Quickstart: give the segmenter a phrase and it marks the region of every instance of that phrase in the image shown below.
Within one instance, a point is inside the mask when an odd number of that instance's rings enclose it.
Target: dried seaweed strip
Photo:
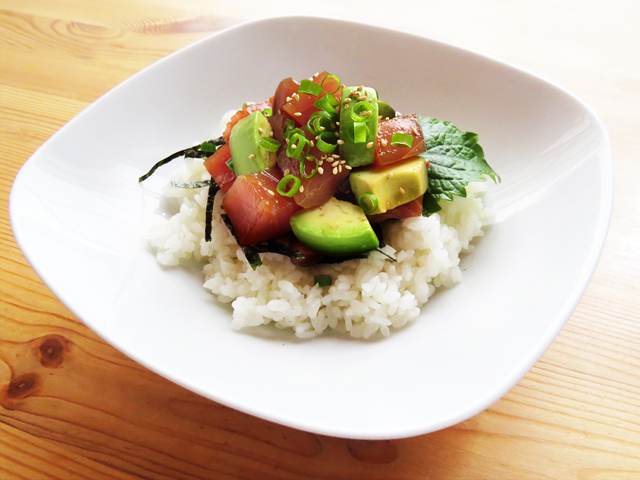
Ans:
[[[212,233],[213,211],[214,202],[215,196],[220,189],[220,188],[212,178],[211,180],[208,192],[206,211],[205,218],[205,241],[209,242],[212,238],[211,233]]]
[[[207,180],[203,181],[191,182],[175,181],[171,181],[170,186],[178,188],[190,189],[194,189],[203,188],[211,185],[212,180]]]

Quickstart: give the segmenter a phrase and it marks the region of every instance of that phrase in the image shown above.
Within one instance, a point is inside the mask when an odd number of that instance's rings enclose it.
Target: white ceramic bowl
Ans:
[[[535,363],[566,322],[590,280],[604,243],[612,201],[612,167],[608,135],[592,110],[559,87],[504,63],[420,37],[364,25],[317,18],[291,17],[256,21],[226,30],[181,50],[137,74],[94,103],[45,143],[20,170],[10,197],[10,214],[15,237],[33,268],[64,304],[104,339],[154,371],[213,400],[272,421],[322,434],[367,439],[411,436],[447,427],[481,412],[508,391]],[[230,312],[203,289],[199,267],[162,269],[146,245],[147,226],[158,202],[169,166],[140,186],[136,179],[160,157],[218,134],[221,114],[246,102],[267,99],[283,77],[304,78],[326,69],[346,83],[376,86],[382,97],[399,110],[449,120],[462,129],[478,132],[489,163],[502,176],[503,184],[490,186],[485,198],[498,217],[471,255],[463,259],[463,283],[435,295],[412,324],[384,340],[362,341],[331,335],[303,342],[273,328],[259,334],[237,333],[230,329]]]

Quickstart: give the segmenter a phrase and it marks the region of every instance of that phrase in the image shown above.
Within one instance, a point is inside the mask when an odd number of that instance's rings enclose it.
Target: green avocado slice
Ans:
[[[327,255],[348,255],[361,253],[379,248],[379,241],[372,227],[363,211],[360,207],[345,201],[338,200],[333,196],[328,202],[321,206],[309,209],[300,210],[291,216],[290,222],[294,235],[303,243],[314,250]]]
[[[265,169],[273,167],[276,161],[276,156],[274,152],[271,152],[260,146],[260,142],[264,136],[268,138],[272,129],[270,123],[261,111],[256,111],[239,121],[234,127],[231,133],[229,141],[233,167],[237,176],[257,173]]]

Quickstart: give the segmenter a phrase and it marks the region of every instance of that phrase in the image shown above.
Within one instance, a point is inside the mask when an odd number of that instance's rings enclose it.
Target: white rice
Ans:
[[[230,325],[235,329],[272,323],[279,328],[292,328],[299,338],[312,338],[331,328],[354,336],[367,338],[379,332],[388,337],[392,328],[402,327],[417,316],[437,287],[450,287],[461,281],[460,254],[472,250],[472,238],[483,235],[483,227],[491,223],[493,213],[483,208],[481,197],[485,183],[475,183],[467,186],[468,197],[443,202],[442,211],[431,216],[386,222],[383,230],[386,246],[381,250],[398,260],[393,262],[379,252],[371,252],[367,259],[347,261],[339,264],[304,267],[293,266],[287,257],[276,254],[261,254],[263,265],[253,270],[220,216],[223,193],[219,192],[215,198],[212,240],[205,243],[204,230],[207,188],[191,190],[166,186],[163,194],[180,202],[179,212],[169,218],[155,216],[150,231],[150,243],[157,253],[158,262],[167,266],[176,266],[183,260],[194,258],[204,262],[204,287],[215,295],[218,301],[233,304],[233,319]],[[183,167],[173,173],[171,180],[198,181],[210,178],[200,159],[186,159]],[[314,284],[314,275],[327,274],[333,278],[332,286],[322,288]]]

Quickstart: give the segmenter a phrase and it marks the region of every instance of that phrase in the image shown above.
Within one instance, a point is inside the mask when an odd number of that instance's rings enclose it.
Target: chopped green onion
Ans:
[[[324,91],[329,94],[334,94],[339,90],[341,85],[340,81],[338,77],[334,75],[327,75],[322,81],[320,85],[323,91]],[[338,86],[337,87],[333,92],[326,92],[324,89],[324,83],[330,78],[332,78],[336,80]]]
[[[353,139],[354,143],[359,144],[367,142],[367,137],[369,136],[370,130],[365,122],[354,122],[353,127]]]
[[[378,199],[376,195],[371,192],[364,192],[358,199],[358,204],[363,210],[365,214],[370,214],[378,208]]]
[[[323,90],[321,86],[309,80],[301,80],[299,90],[298,88],[298,93],[305,93],[320,97],[323,93]]]
[[[350,114],[352,120],[356,122],[360,121],[368,121],[376,118],[374,114],[376,111],[375,107],[368,101],[360,101],[351,107]],[[366,112],[370,112],[368,114],[364,115],[361,114]]]
[[[217,146],[211,143],[207,142],[203,142],[199,147],[200,150],[204,152],[211,152],[211,153],[215,152],[218,148]]]
[[[259,143],[260,147],[261,147],[268,151],[273,152],[277,152],[281,145],[281,143],[276,140],[273,139],[268,137],[262,137]]]
[[[295,128],[295,123],[292,119],[288,118],[285,122],[284,124],[283,131],[283,137],[287,137],[288,136],[288,132],[294,128]]]
[[[225,162],[226,164],[233,173],[235,174],[235,172],[233,164],[233,159],[231,158]]]
[[[272,109],[267,107],[262,112],[265,117],[269,117],[272,116],[273,112]]]
[[[303,134],[297,132],[289,137],[289,142],[286,148],[286,155],[291,158],[299,158],[306,153],[305,147],[308,151],[309,147],[309,142]]]
[[[307,155],[309,156],[304,156],[301,158],[300,165],[300,172],[301,176],[307,179],[309,179],[315,176],[318,171],[319,166],[319,162],[317,158],[316,157],[312,155]],[[304,172],[305,168],[304,169],[305,160],[312,161],[312,159],[315,163],[315,167],[313,171],[308,175],[307,176]]]
[[[340,103],[331,95],[326,95],[314,101],[313,105],[321,110],[326,112],[332,116],[337,116],[335,113],[335,107]]]
[[[318,136],[316,143],[317,148],[324,153],[331,154],[336,150],[337,146],[337,137],[334,132],[330,132],[324,131],[326,132],[321,132]],[[334,143],[328,143],[330,138]]]
[[[318,135],[324,131],[331,128],[333,118],[330,114],[325,111],[320,110],[312,113],[306,126],[313,135]]]
[[[301,183],[301,179],[293,175],[289,174],[282,178],[278,184],[276,189],[279,194],[283,196],[289,197],[293,197],[298,191],[300,187]],[[290,181],[294,181],[292,186],[287,192],[286,188]]]
[[[414,137],[408,134],[400,133],[393,133],[391,140],[391,146],[398,146],[411,147],[414,139]]]
[[[314,278],[314,284],[319,286],[322,287],[327,287],[332,285],[332,277],[329,275],[315,275]]]

